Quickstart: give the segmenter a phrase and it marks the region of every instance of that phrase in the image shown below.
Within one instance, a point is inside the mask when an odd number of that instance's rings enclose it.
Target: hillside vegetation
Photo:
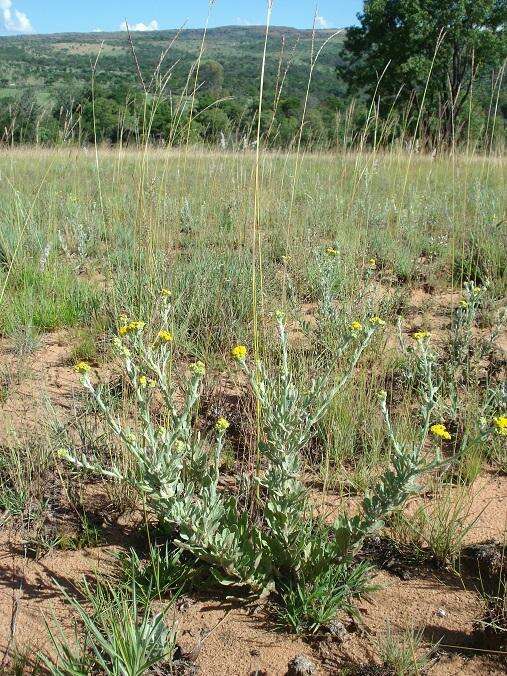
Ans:
[[[1,82],[3,96],[31,87],[40,102],[56,101],[65,93],[79,93],[81,88],[90,86],[91,65],[103,44],[97,70],[97,82],[106,86],[138,84],[127,32],[110,33],[70,33],[0,38]],[[229,27],[208,29],[204,58],[219,62],[224,70],[224,88],[239,98],[257,98],[261,58],[265,33],[265,27]],[[170,30],[132,34],[136,52],[144,77],[149,80],[159,61],[161,53],[172,43],[166,69],[173,69],[169,89],[178,93],[184,88],[189,70],[198,55],[203,36],[203,29],[178,31]],[[312,41],[312,31],[281,27],[270,29],[266,75],[267,90],[274,90],[280,57],[284,48],[285,60],[293,55],[285,86],[286,95],[303,98],[308,78],[308,63]],[[312,90],[315,100],[320,102],[331,96],[343,96],[344,88],[337,79],[335,71],[345,30],[332,39],[328,49],[323,52],[316,67]],[[334,34],[334,30],[318,30],[315,39],[316,48]],[[240,47],[242,58],[237,58]]]
[[[92,128],[91,91],[92,70],[95,63],[95,90],[99,140],[117,141],[119,133],[118,121],[121,116],[124,137],[137,133],[141,125],[135,101],[142,88],[127,32],[112,33],[66,34],[0,38],[0,60],[3,67],[0,82],[0,120],[5,139],[28,142],[54,140],[63,132],[86,139],[90,137]],[[330,40],[315,65],[309,102],[315,135],[324,136],[332,129],[335,111],[345,105],[345,86],[335,75],[345,31],[320,30],[313,35],[313,31],[279,27],[270,30],[265,77],[266,107],[273,108],[277,98],[283,144],[288,143],[297,131],[301,109],[307,86],[312,45],[315,53],[326,40]],[[232,26],[208,30],[197,86],[197,112],[204,111],[193,124],[193,137],[213,141],[233,130],[248,135],[258,98],[260,71],[265,29],[261,27],[236,27]],[[154,136],[166,138],[168,128],[174,120],[175,98],[189,92],[189,76],[199,54],[204,30],[137,32],[132,36],[136,55],[145,83],[149,84],[163,52],[169,48],[160,72],[161,80],[170,74],[164,93],[164,105],[157,99],[157,114],[152,131]],[[266,112],[266,127],[272,121]]]
[[[132,34],[131,41],[127,32],[47,35],[0,38],[0,138],[5,144],[114,143],[133,143],[145,139],[169,145],[204,143],[226,147],[247,147],[256,143],[260,78],[266,28],[230,26],[208,30],[158,31]],[[458,73],[447,73],[447,56],[431,73],[436,24],[425,28],[419,40],[428,32],[426,56],[415,69],[410,49],[398,53],[397,44],[387,45],[381,61],[390,69],[376,93],[377,66],[372,69],[368,86],[363,69],[376,45],[356,42],[353,30],[297,30],[281,26],[269,29],[260,131],[263,144],[271,148],[299,146],[315,149],[385,146],[393,141],[403,144],[416,135],[429,149],[458,142],[487,150],[503,145],[507,104],[502,78],[501,55],[471,72],[471,47],[478,36],[470,35],[468,47],[459,56],[464,65]],[[456,86],[461,100],[453,104],[445,83],[458,75],[464,80]],[[393,81],[393,74],[407,73],[407,81],[400,86]],[[357,86],[357,72],[365,86]],[[449,34],[445,48],[453,42]]]

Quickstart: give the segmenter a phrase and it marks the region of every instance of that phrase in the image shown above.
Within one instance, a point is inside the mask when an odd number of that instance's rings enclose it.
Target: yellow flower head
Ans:
[[[371,269],[375,269],[377,266],[377,262],[375,258],[371,258],[370,260],[369,258],[368,264]]]
[[[119,329],[119,335],[124,336],[130,333],[139,331],[144,330],[145,322],[139,321],[133,321],[123,325]]]
[[[363,327],[360,321],[355,320],[357,321],[352,322],[350,326],[350,328],[353,332],[358,331],[360,331]]]
[[[142,331],[143,330],[145,326],[145,322],[141,321],[133,321],[128,324],[128,330],[129,332],[133,332]]]
[[[190,367],[191,372],[196,375],[200,376],[204,376],[206,372],[205,364],[201,361],[198,361],[193,364]]]
[[[79,361],[74,367],[74,371],[79,374],[84,374],[88,373],[91,369],[90,365],[88,363],[84,361]]]
[[[144,388],[147,384],[147,377],[143,375],[140,375],[138,379],[139,385]]]
[[[162,288],[160,292],[160,295],[165,298],[170,298],[172,295],[172,291],[166,288]]]
[[[237,345],[231,350],[231,354],[234,359],[241,362],[245,360],[247,355],[247,350],[246,346],[242,345]]]
[[[216,430],[219,432],[225,432],[230,426],[230,424],[228,420],[223,417],[219,417],[215,425]]]
[[[335,248],[331,247],[327,247],[326,250],[326,254],[327,254],[332,257],[338,256],[340,252]]]
[[[494,418],[494,424],[496,428],[497,433],[503,436],[507,436],[507,416],[501,416]]]
[[[459,302],[460,307],[465,308],[467,308],[469,304],[467,300],[463,299],[462,298]]]
[[[173,335],[168,331],[166,330],[162,330],[158,332],[157,336],[158,340],[162,343],[168,343],[172,341],[173,339]]]
[[[385,325],[386,321],[381,318],[377,316],[375,316],[370,318],[370,323],[373,325],[381,326]]]
[[[448,441],[452,439],[451,435],[446,428],[444,424],[433,424],[430,429],[433,434],[438,437]]]
[[[411,334],[413,339],[419,342],[421,342],[425,340],[430,338],[431,334],[427,331],[416,331]]]
[[[58,458],[63,459],[69,459],[70,457],[69,451],[65,448],[61,447],[63,448],[59,448],[56,453]]]

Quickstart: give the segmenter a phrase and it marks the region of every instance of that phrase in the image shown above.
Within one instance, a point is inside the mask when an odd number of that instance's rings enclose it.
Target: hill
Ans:
[[[122,84],[130,85],[136,83],[136,70],[126,31],[111,33],[71,33],[6,37],[0,38],[0,97],[11,96],[31,88],[39,103],[45,104],[62,100],[62,93],[75,96],[90,83],[92,65],[100,51],[96,80],[106,86]],[[257,92],[265,29],[261,26],[227,26],[208,30],[203,59],[217,61],[223,68],[223,87],[225,92],[241,99],[255,96]],[[199,52],[204,30],[178,30],[132,33],[136,52],[144,77],[148,79],[156,67],[162,52],[172,43],[165,61],[166,68],[173,68],[169,84],[171,91],[180,92],[184,86],[189,69]],[[290,60],[284,91],[287,96],[303,97],[307,83],[313,31],[274,26],[269,37],[266,79],[267,92],[274,88],[280,58],[285,67]],[[315,68],[312,92],[314,100],[319,102],[330,96],[340,96],[344,90],[336,78],[335,72],[344,32],[340,32],[324,49]],[[334,33],[330,30],[318,30],[314,44],[317,48]]]

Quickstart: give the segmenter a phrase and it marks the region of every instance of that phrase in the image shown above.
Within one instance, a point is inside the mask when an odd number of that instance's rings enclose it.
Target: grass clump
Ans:
[[[279,628],[301,635],[311,635],[329,627],[339,612],[355,615],[356,611],[354,603],[357,599],[363,598],[373,592],[377,587],[371,583],[372,568],[365,562],[357,565],[348,564],[332,565],[327,569],[320,572],[308,581],[303,578],[281,587],[279,593],[279,601],[275,610],[276,622]]]
[[[154,613],[148,608],[139,607],[136,589],[115,589],[102,581],[93,586],[85,580],[80,589],[82,600],[71,596],[62,588],[61,593],[74,611],[83,628],[80,639],[76,630],[76,641],[69,641],[60,625],[49,630],[56,657],[52,659],[43,655],[43,661],[51,676],[88,676],[93,673],[100,673],[109,676],[142,676],[155,666],[170,665],[175,649],[175,628],[166,626],[165,618],[167,611]]]
[[[391,533],[398,542],[415,550],[425,557],[429,556],[440,565],[448,565],[454,568],[458,561],[466,539],[480,515],[472,516],[472,509],[473,497],[468,488],[445,485],[437,490],[437,494],[429,505],[421,504],[412,514],[396,515],[391,522]]]
[[[424,649],[424,630],[409,629],[396,635],[389,625],[386,631],[380,636],[376,643],[378,654],[383,663],[383,666],[390,670],[394,676],[419,676],[427,671],[434,662],[434,654],[437,646],[433,646],[429,649]]]
[[[68,267],[56,265],[51,265],[42,269],[34,264],[14,268],[8,278],[5,297],[2,306],[2,316],[0,320],[0,332],[9,336],[22,327],[29,326],[40,332],[75,326],[89,317],[99,306],[99,297],[89,283],[80,278]],[[0,277],[0,285],[5,282]]]
[[[118,561],[118,577],[121,584],[129,588],[135,588],[138,597],[145,606],[155,599],[160,600],[170,594],[174,594],[181,591],[190,589],[192,585],[192,579],[196,573],[195,567],[185,559],[185,554],[182,550],[171,547],[168,541],[162,544],[150,544],[146,557],[140,558],[137,552],[133,549],[121,554]]]

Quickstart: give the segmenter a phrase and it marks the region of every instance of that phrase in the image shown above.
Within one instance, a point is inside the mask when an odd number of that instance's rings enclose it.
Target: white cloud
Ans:
[[[253,25],[250,21],[241,17],[237,17],[236,19],[236,23],[241,26],[249,26]]]
[[[318,15],[315,18],[315,24],[317,28],[325,29],[330,27],[330,25],[329,21],[322,16]]]
[[[25,13],[13,8],[12,4],[12,0],[0,0],[0,8],[3,20],[5,30],[16,33],[30,33],[34,32],[34,29],[29,18]]]
[[[103,29],[99,28],[95,28],[91,31],[94,33],[99,33],[103,32]]]
[[[155,19],[148,23],[141,22],[133,24],[128,23],[128,28],[131,32],[138,31],[136,32],[154,31],[158,30],[159,26],[157,21]],[[120,25],[120,30],[127,31],[127,22],[123,21]]]

